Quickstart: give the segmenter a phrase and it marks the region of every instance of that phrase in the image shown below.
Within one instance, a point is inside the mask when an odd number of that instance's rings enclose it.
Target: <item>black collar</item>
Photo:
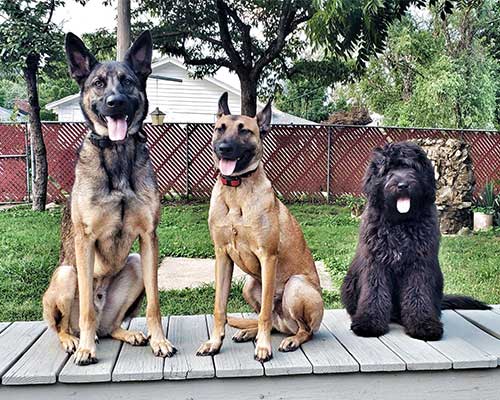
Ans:
[[[101,149],[108,148],[119,143],[113,141],[106,136],[101,136],[91,130],[88,134],[89,139],[93,145]],[[133,135],[127,136],[123,142],[124,142],[130,138],[132,138],[137,142],[144,143],[148,140],[146,136],[141,130]]]
[[[220,174],[220,179],[223,185],[232,187],[236,187],[240,186],[242,182],[241,178],[245,178],[248,177],[256,171],[258,167],[253,170],[247,172],[241,175],[235,176],[227,176]]]

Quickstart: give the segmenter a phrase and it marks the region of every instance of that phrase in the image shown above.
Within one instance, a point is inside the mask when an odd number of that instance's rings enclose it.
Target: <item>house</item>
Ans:
[[[189,75],[187,68],[175,58],[166,58],[152,64],[152,75],[181,79],[182,82],[169,81],[150,77],[147,82],[147,91],[149,102],[149,113],[157,107],[165,114],[165,122],[183,123],[188,122],[212,123],[215,121],[218,101],[221,94],[226,91],[229,93],[229,108],[235,114],[240,113],[240,90],[218,79],[211,77],[206,77],[202,79],[196,79]],[[75,94],[47,104],[46,108],[56,113],[59,121],[84,121],[79,104],[79,95]],[[274,109],[273,114],[273,124],[314,124],[314,122]],[[258,110],[265,105],[258,102]],[[152,121],[149,114],[146,121]]]
[[[9,109],[2,107],[0,107],[0,122],[22,122],[26,121],[26,113],[20,110],[17,111]]]

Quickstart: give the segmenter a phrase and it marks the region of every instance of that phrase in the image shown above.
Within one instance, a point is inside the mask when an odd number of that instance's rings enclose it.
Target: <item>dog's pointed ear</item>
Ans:
[[[134,72],[142,81],[145,84],[147,77],[151,74],[152,70],[151,66],[152,60],[152,51],[153,49],[152,36],[149,30],[142,32],[132,45],[125,55],[124,61],[131,67]]]
[[[85,81],[90,74],[95,65],[98,63],[94,56],[90,52],[80,38],[72,33],[70,32],[66,34],[65,41],[65,48],[66,54],[71,76],[78,83],[81,88]]]
[[[259,126],[261,138],[265,137],[269,131],[270,130],[272,115],[272,107],[271,105],[273,100],[274,99],[270,98],[266,105],[256,116],[258,126]]]
[[[228,92],[224,92],[219,99],[218,104],[217,118],[219,118],[224,115],[231,115],[228,104]]]

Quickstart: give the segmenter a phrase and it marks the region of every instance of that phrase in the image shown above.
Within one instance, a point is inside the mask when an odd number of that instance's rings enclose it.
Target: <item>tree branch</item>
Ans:
[[[231,70],[234,70],[234,68],[230,61],[222,57],[211,57],[195,58],[191,57],[184,46],[180,47],[173,46],[169,45],[162,46],[162,50],[168,53],[178,56],[182,56],[186,64],[194,66],[213,65],[217,65],[221,67],[225,67]]]
[[[239,28],[242,34],[242,47],[245,63],[247,67],[251,67],[252,61],[252,43],[250,33],[251,27],[242,20],[234,9],[230,8],[227,4],[223,3],[227,13],[233,20]]]
[[[234,65],[235,69],[243,69],[243,64],[242,59],[234,47],[229,31],[228,22],[228,16],[226,10],[226,6],[223,0],[216,0],[216,6],[217,10],[218,22],[222,43],[222,45],[230,60]]]

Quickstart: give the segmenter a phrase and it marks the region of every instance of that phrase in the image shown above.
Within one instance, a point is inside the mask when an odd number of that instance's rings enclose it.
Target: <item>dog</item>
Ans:
[[[212,191],[208,221],[216,257],[214,325],[210,340],[202,344],[196,355],[206,356],[218,353],[224,339],[226,323],[240,329],[233,337],[234,342],[242,342],[257,339],[254,359],[264,362],[272,358],[271,333],[272,328],[291,336],[284,339],[279,346],[280,351],[294,351],[319,329],[323,315],[323,303],[319,279],[312,256],[298,223],[276,196],[262,166],[263,140],[270,129],[271,117],[271,102],[255,117],[229,114],[227,91],[220,97],[218,115],[212,139],[213,156],[216,169],[220,170],[220,176]],[[258,320],[227,318],[226,308],[231,284],[234,263],[249,275],[243,289],[244,298],[259,315]]]
[[[358,336],[375,337],[388,333],[390,320],[402,324],[407,334],[414,338],[429,341],[442,339],[443,329],[440,319],[442,309],[489,309],[487,305],[470,297],[443,295],[443,278],[438,259],[440,235],[435,199],[436,190],[434,168],[423,150],[413,142],[389,143],[382,148],[375,149],[364,178],[364,192],[367,197],[367,205],[362,216],[357,250],[341,289],[342,300],[352,320],[351,329]]]
[[[158,241],[156,230],[160,216],[160,197],[142,126],[147,113],[146,79],[151,72],[152,42],[151,34],[147,31],[141,34],[128,51],[123,62],[98,62],[78,37],[71,33],[66,34],[65,46],[70,72],[80,87],[80,105],[90,130],[80,147],[75,169],[75,182],[62,218],[60,266],[56,269],[43,299],[44,317],[50,327],[56,330],[63,347],[69,353],[74,353],[74,363],[84,365],[97,362],[95,341],[96,333],[137,345],[145,345],[148,339],[140,332],[129,331],[121,327],[122,321],[138,312],[145,291],[147,299],[147,322],[152,350],[156,356],[171,357],[177,351],[164,336],[161,320],[157,279],[158,255]],[[133,243],[139,237],[141,254],[129,254]]]

